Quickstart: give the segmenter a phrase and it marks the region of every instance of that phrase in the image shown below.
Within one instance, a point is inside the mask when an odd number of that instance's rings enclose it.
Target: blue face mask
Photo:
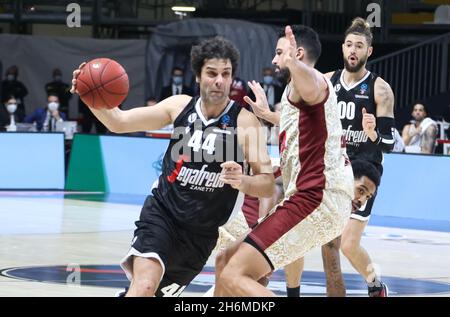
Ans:
[[[174,76],[172,77],[173,83],[173,84],[177,85],[181,85],[183,81],[183,77],[181,76]]]
[[[263,83],[266,85],[272,85],[273,83],[273,77],[271,76],[264,76],[263,79]]]

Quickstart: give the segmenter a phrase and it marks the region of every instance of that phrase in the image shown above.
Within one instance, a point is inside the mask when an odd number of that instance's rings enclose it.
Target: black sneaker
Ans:
[[[381,286],[377,287],[368,287],[368,293],[369,297],[388,297],[389,295],[389,290],[386,284],[385,284],[381,282]]]

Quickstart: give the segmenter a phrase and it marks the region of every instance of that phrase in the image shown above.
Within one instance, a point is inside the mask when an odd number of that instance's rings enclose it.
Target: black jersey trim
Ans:
[[[195,106],[196,100],[197,99],[196,97],[192,97],[192,98],[189,102],[184,108],[181,112],[176,118],[173,123],[174,127],[177,127],[182,124],[181,120],[187,113],[191,111],[192,107]]]

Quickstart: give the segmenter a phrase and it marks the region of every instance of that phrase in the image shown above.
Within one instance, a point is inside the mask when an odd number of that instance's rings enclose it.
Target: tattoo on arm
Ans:
[[[394,100],[395,100],[393,92],[390,86],[385,82],[383,81],[375,87],[377,88],[376,92],[377,112],[377,117],[394,117]]]
[[[421,142],[421,152],[424,153],[432,154],[434,152],[434,148],[435,144],[437,130],[435,126],[430,126],[425,132],[423,135]]]

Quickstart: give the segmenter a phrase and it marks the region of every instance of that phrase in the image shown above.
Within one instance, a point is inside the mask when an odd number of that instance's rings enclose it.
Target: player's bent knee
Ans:
[[[235,290],[239,285],[239,280],[240,280],[238,272],[234,270],[227,267],[225,267],[219,277],[219,281],[222,286],[229,290]]]
[[[341,250],[343,254],[347,257],[352,256],[357,250],[359,246],[359,244],[357,240],[351,239],[344,239],[341,244]]]
[[[216,270],[218,269],[222,270],[227,263],[227,256],[224,250],[218,254],[217,255],[215,261],[215,266]]]
[[[132,286],[134,290],[134,292],[140,296],[154,296],[156,292],[158,285],[158,283],[153,280],[149,278],[141,278],[133,281]]]

